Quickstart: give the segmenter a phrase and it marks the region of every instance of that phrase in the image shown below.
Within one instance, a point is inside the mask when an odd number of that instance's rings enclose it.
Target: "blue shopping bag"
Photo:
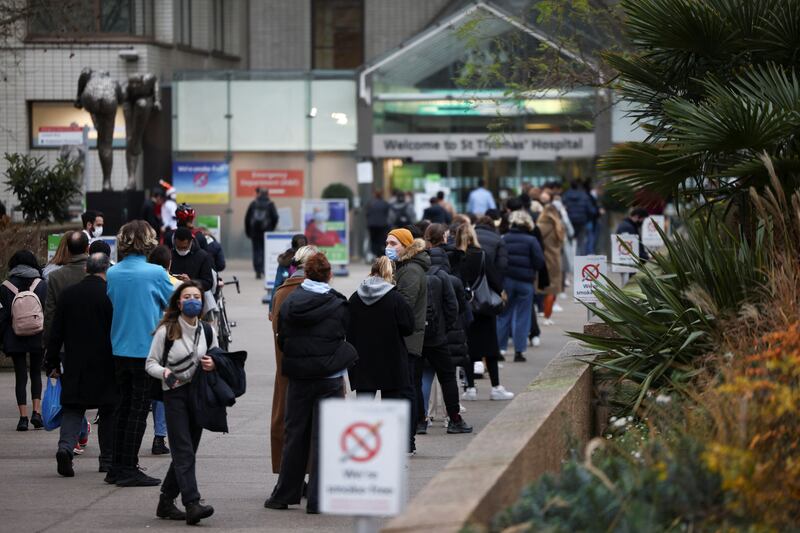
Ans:
[[[51,431],[61,426],[62,407],[60,402],[61,390],[61,385],[60,378],[55,378],[55,385],[53,385],[53,378],[48,377],[45,391],[42,400],[42,416],[45,430]]]

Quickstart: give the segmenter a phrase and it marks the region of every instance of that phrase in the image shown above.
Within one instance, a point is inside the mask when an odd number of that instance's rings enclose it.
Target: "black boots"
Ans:
[[[43,427],[43,420],[41,414],[35,411],[33,411],[30,421],[34,428],[35,429],[39,429]]]
[[[526,362],[527,360],[525,356],[524,356],[522,352],[516,352],[514,358],[514,362]]]
[[[151,451],[153,455],[163,455],[171,453],[169,449],[165,443],[165,437],[156,436],[154,438]]]
[[[204,505],[197,501],[186,505],[186,523],[189,525],[196,525],[202,519],[208,518],[213,515],[214,511],[213,506]]]
[[[72,460],[72,457],[69,451],[65,449],[59,449],[56,455],[57,465],[57,470],[58,474],[64,477],[74,477],[74,472]]]
[[[16,430],[19,431],[27,431],[28,429],[28,418],[26,415],[25,417],[21,416],[18,423]]]
[[[163,492],[160,496],[158,505],[156,515],[159,518],[171,520],[182,520],[186,519],[186,514],[175,505],[174,499],[170,499]]]

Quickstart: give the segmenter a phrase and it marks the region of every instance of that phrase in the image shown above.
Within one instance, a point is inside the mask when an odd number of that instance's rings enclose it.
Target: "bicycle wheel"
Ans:
[[[227,351],[230,344],[231,331],[229,326],[224,301],[221,299],[219,307],[219,328],[218,343],[221,349]]]

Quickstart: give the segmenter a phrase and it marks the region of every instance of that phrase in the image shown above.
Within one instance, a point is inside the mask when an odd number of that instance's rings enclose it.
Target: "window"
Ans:
[[[31,0],[32,13],[28,22],[29,36],[122,35],[152,36],[154,24],[153,0],[75,0],[67,3],[62,0]]]
[[[225,51],[225,0],[213,0],[212,25],[212,50],[217,51]]]
[[[355,69],[362,65],[364,58],[364,0],[312,0],[312,69]]]
[[[191,0],[177,0],[178,6],[178,14],[177,21],[178,27],[177,31],[178,43],[190,46],[192,45],[192,4]]]

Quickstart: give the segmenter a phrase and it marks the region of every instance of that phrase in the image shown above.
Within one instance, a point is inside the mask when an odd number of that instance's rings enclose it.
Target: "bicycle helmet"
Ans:
[[[180,224],[185,224],[191,222],[195,219],[196,213],[194,209],[191,205],[186,203],[181,203],[178,207],[175,213],[176,220]]]

